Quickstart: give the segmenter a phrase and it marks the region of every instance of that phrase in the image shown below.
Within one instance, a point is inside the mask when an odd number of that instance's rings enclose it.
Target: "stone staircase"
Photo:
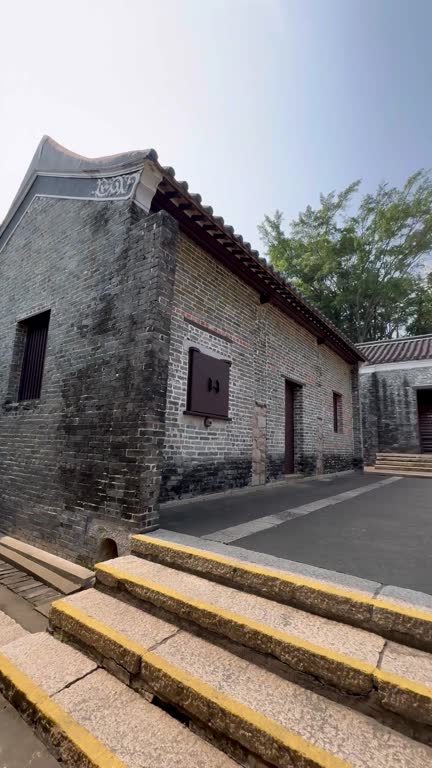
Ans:
[[[55,601],[50,617],[52,635],[34,635],[30,649],[28,636],[0,647],[0,689],[40,729],[67,766],[205,768],[228,768],[237,764],[252,768],[426,768],[432,764],[432,608],[406,602],[247,561],[219,554],[208,542],[159,533],[132,537],[132,554],[96,565],[96,587]],[[75,668],[75,680],[64,682]]]
[[[432,477],[432,453],[414,454],[378,453],[376,459],[376,464],[372,467],[365,467],[365,471],[368,472],[383,474],[402,475],[424,477]]]

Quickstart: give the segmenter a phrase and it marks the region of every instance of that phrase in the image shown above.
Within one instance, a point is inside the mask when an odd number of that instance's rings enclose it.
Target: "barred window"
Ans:
[[[335,433],[342,433],[342,395],[336,392],[333,392],[333,424]]]
[[[50,315],[50,311],[48,311],[32,317],[20,323],[25,333],[25,342],[18,396],[18,401],[39,399],[41,394],[42,381],[45,358]]]

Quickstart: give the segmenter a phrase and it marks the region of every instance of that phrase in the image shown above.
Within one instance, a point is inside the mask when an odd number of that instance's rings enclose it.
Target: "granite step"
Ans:
[[[428,454],[422,453],[423,454],[401,453],[377,453],[377,460],[382,459],[400,459],[406,461],[422,461],[432,463],[432,454]]]
[[[346,577],[338,583],[315,576],[320,569],[310,568],[311,576],[286,570],[286,562],[278,558],[269,558],[273,566],[243,558],[261,558],[259,554],[224,546],[195,537],[158,531],[154,534],[132,536],[130,549],[142,562],[150,561],[232,587],[257,595],[350,625],[363,628],[387,638],[425,650],[432,651],[432,599],[428,598],[422,606],[410,601],[409,592],[405,591],[403,600],[390,597],[385,589],[377,596],[377,590],[381,585],[352,577]],[[111,563],[112,567],[119,569],[124,561],[122,557]],[[226,549],[237,551],[238,557],[223,554]],[[104,563],[96,567],[96,575],[103,573]],[[291,568],[299,565],[292,563]],[[105,570],[111,566],[105,565]]]
[[[378,467],[389,468],[396,467],[416,470],[417,469],[425,471],[432,471],[432,462],[409,461],[405,461],[394,459],[393,460],[387,459],[377,460],[375,466]]]
[[[380,717],[384,719],[389,709],[407,720],[421,722],[430,733],[428,737],[432,742],[432,654],[385,640],[379,635],[296,609],[256,595],[251,595],[191,574],[177,571],[162,565],[130,556],[126,556],[96,566],[97,582],[110,590],[117,590],[162,611],[174,622],[187,621],[192,629],[197,626],[226,640],[242,649],[248,649],[258,654],[284,675],[313,689],[318,689],[330,698],[337,691],[340,699],[351,706],[358,705],[371,711],[378,707]]]
[[[364,472],[373,474],[386,475],[414,477],[419,478],[432,478],[432,472],[423,470],[402,468],[395,468],[391,469],[385,468],[378,466],[364,466]]]
[[[428,472],[432,471],[432,464],[428,463],[411,462],[393,461],[387,460],[377,461],[375,465],[378,468],[392,468],[405,469],[411,471],[421,471]]]
[[[283,768],[421,768],[432,764],[432,748],[399,733],[374,719],[304,688],[218,643],[179,627],[175,623],[145,612],[135,605],[99,590],[90,590],[61,599],[52,605],[51,624],[56,636],[79,645],[100,664],[105,666],[127,685],[147,697],[155,696],[188,718],[192,727],[226,750],[244,766],[261,765]]]
[[[426,470],[414,467],[411,468],[390,466],[377,466],[376,468],[378,472],[390,473],[394,475],[411,475],[417,477],[432,477],[432,469]]]
[[[376,462],[377,465],[380,465],[384,463],[390,463],[399,465],[416,466],[423,466],[429,468],[432,466],[432,460],[423,460],[419,458],[413,458],[405,459],[401,457],[377,457]]]
[[[0,647],[0,690],[25,719],[33,725],[37,734],[62,764],[69,768],[187,768],[234,768],[236,764],[225,754],[204,741],[181,723],[100,668],[83,654],[45,633],[24,635]]]

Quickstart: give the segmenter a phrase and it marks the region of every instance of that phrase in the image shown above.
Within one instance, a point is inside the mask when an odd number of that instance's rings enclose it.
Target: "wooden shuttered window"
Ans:
[[[187,407],[186,413],[207,417],[227,419],[229,410],[229,387],[230,361],[212,357],[201,352],[197,349],[191,348],[189,352],[189,361]]]

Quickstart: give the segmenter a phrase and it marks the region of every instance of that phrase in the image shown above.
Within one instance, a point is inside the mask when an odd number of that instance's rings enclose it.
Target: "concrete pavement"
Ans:
[[[15,710],[1,695],[0,698],[0,768],[60,768],[59,764],[35,735],[32,730],[22,719]]]
[[[394,482],[382,483],[391,477],[356,474],[328,479],[306,479],[277,484],[211,499],[164,506],[161,516],[161,527],[171,530],[234,544],[238,547],[352,575],[373,581],[432,594],[432,480],[404,477]],[[280,514],[303,508],[307,513],[288,515],[285,522],[280,523]],[[227,536],[227,528],[233,529]]]

